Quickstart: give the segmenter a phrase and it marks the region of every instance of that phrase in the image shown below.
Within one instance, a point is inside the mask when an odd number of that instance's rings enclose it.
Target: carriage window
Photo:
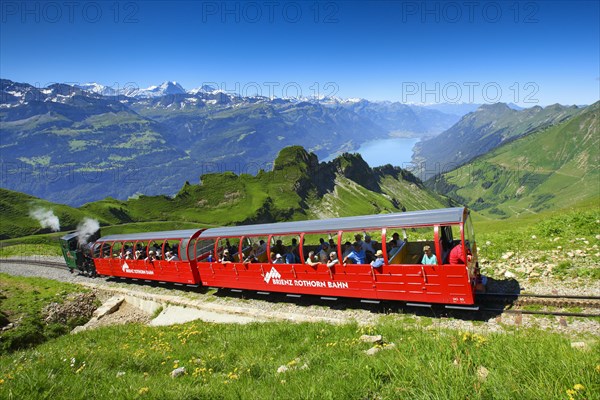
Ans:
[[[124,244],[123,242],[123,247],[121,252],[122,256],[122,258],[129,260],[131,259],[135,259],[135,252],[134,243],[132,242],[125,242]]]
[[[448,263],[448,257],[450,252],[452,248],[460,242],[459,226],[440,226],[440,245],[442,253],[442,261],[444,264]]]
[[[283,235],[279,236],[273,236],[272,239],[269,257],[271,257],[273,262],[278,262],[291,264],[300,263],[299,246],[300,237],[297,235]],[[276,261],[277,254],[281,255],[281,261]]]
[[[121,251],[122,249],[122,243],[120,242],[115,242],[112,247],[112,258],[119,259],[124,258],[124,256]]]
[[[180,254],[185,253],[181,251],[180,246],[180,242],[177,240],[169,240],[165,245],[165,249],[167,248],[167,244],[169,248],[173,253],[173,254],[179,258],[180,258]]]
[[[177,253],[179,260],[186,261],[194,257],[193,251],[194,247],[194,243],[189,239],[184,239],[174,245],[174,249],[178,249],[176,255]]]
[[[328,262],[331,252],[337,252],[338,234],[337,232],[328,232],[330,233],[310,234],[304,236],[304,241],[303,245],[304,257],[307,262],[310,252],[313,252],[313,257],[312,261],[319,261],[323,263]]]
[[[214,248],[214,240],[210,239],[197,239],[195,245],[195,256],[197,261],[208,261],[210,255],[213,255],[213,260],[215,259],[213,254]]]
[[[146,258],[146,248],[144,247],[144,243],[140,241],[138,241],[137,243],[136,241],[134,248],[135,248],[134,255],[134,259],[138,260],[142,260]]]
[[[110,252],[112,243],[103,243],[101,253],[102,258],[110,258],[111,253]]]
[[[269,254],[267,242],[268,242],[268,236],[255,236],[251,237],[244,237],[243,242],[244,256],[247,262],[260,262],[264,263],[269,262]]]
[[[152,241],[149,243],[148,254],[150,254],[150,251],[153,251],[155,256],[157,260],[163,259],[163,255],[162,251],[163,243],[162,241]]]
[[[149,253],[152,249],[151,247],[149,248],[148,242],[142,241],[138,241],[136,244],[136,248],[138,248],[140,252],[139,258],[137,259],[144,260],[148,257]]]
[[[346,263],[355,264],[362,259],[362,264],[367,264],[376,259],[375,255],[377,250],[381,249],[380,243],[381,237],[381,231],[369,231],[362,230],[358,231],[344,231],[342,235],[342,256],[341,261],[346,259]],[[345,258],[349,255],[350,255],[350,258]]]
[[[423,228],[415,228],[407,229],[407,234],[408,236],[406,244],[407,248],[407,255],[405,263],[410,264],[438,264],[438,257],[436,254],[436,250],[434,234],[434,227],[425,227]]]
[[[468,215],[466,221],[464,228],[465,246],[472,252],[474,251],[475,247],[475,242],[476,244],[474,230],[472,222],[470,215]]]
[[[219,254],[217,255],[217,259],[221,259],[226,251],[235,263],[240,261],[239,249],[240,237],[232,237],[230,238],[221,238],[218,243],[217,250]]]

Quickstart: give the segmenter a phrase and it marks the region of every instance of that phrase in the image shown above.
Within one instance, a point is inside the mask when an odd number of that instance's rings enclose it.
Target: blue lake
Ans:
[[[372,168],[388,164],[405,168],[406,169],[410,167],[414,145],[421,139],[417,138],[391,138],[373,141],[365,143],[355,152],[360,153],[362,157]]]
[[[412,166],[411,161],[413,153],[413,146],[421,139],[417,138],[389,138],[385,139],[374,140],[363,144],[356,150],[348,151],[351,153],[360,153],[362,157],[369,165],[372,168],[389,164],[407,169],[411,169]],[[341,154],[337,152],[319,160],[322,162],[329,162]]]

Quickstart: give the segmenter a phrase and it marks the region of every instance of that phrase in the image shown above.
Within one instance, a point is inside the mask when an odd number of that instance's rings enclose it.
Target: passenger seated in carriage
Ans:
[[[314,251],[310,251],[308,254],[307,258],[305,263],[313,267],[319,265],[320,263],[315,255],[315,253]]]
[[[212,249],[209,253],[208,258],[207,256],[206,262],[214,262],[215,260]]]
[[[329,256],[329,260],[326,265],[327,265],[328,268],[332,268],[335,265],[339,264],[339,260],[335,251],[332,251]]]
[[[384,262],[383,253],[381,250],[377,250],[375,254],[376,259],[369,264],[374,268],[379,268],[384,265]]]
[[[291,247],[290,252],[293,256],[293,263],[300,263],[301,261],[299,253],[299,247],[296,238],[293,238]]]
[[[317,247],[316,252],[317,256],[322,249],[323,251],[323,247],[324,243],[326,243],[324,239],[323,238],[319,238],[319,244],[320,242],[318,249]]]
[[[401,250],[408,240],[406,237],[404,240],[400,239],[400,235],[396,232],[392,235],[392,240],[389,242],[387,247],[388,251],[388,258],[391,259]]]
[[[349,255],[352,251],[353,250],[352,243],[348,241],[346,241],[342,247],[343,255],[342,253],[342,258],[344,258]]]
[[[365,235],[365,239],[363,243],[363,249],[367,252],[369,251],[375,254],[378,243],[375,241],[373,241],[370,235]]]
[[[148,257],[146,257],[144,261],[148,261],[152,262],[157,260],[155,252],[152,249],[149,253]]]
[[[228,249],[224,249],[223,252],[222,256],[219,261],[222,263],[230,263],[234,262],[234,259],[232,255],[230,255],[230,251]]]
[[[466,263],[466,259],[463,251],[463,247],[462,242],[460,242],[454,247],[453,247],[449,254],[448,260],[450,265],[451,264],[464,264]]]
[[[365,252],[367,261],[368,262],[374,261],[376,257],[375,255],[377,242],[371,240],[371,236],[369,235],[365,235],[365,239],[362,244],[362,247]]]
[[[285,254],[286,250],[284,244],[283,246],[282,240],[278,240],[277,239],[276,244],[273,248],[272,251],[277,254]]]
[[[366,256],[364,251],[361,246],[357,241],[353,245],[353,249],[343,260],[343,265],[347,265],[349,261],[350,261],[355,264],[365,264],[366,262]]]
[[[329,242],[329,247],[330,249],[334,249],[336,248],[336,244],[334,239],[332,237],[330,240],[329,238],[328,244]]]
[[[364,251],[363,243],[364,245],[364,242],[362,240],[362,235],[360,234],[355,234],[354,239],[355,237],[355,243],[358,243]]]
[[[423,250],[424,254],[421,261],[421,264],[428,265],[435,265],[437,264],[437,260],[436,255],[432,253],[431,246],[427,245],[423,247]]]
[[[322,247],[320,251],[319,251],[317,255],[321,263],[325,263],[328,261],[329,257],[329,244],[326,242],[324,240],[321,246]]]
[[[285,253],[285,257],[284,255],[286,265],[287,264],[294,264],[299,262],[299,260],[296,260],[296,258],[293,252],[293,250],[294,250],[292,246],[290,246]]]
[[[255,243],[255,244],[252,245],[252,249],[249,252],[247,256],[243,261],[244,264],[253,263],[258,263],[259,261],[258,257],[257,256],[257,252],[259,248],[259,245]]]

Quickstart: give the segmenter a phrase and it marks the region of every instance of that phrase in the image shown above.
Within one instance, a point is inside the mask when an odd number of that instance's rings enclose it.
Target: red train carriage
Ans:
[[[99,239],[92,248],[92,254],[97,273],[101,275],[114,276],[191,284],[196,284],[200,281],[194,260],[188,260],[187,255],[193,252],[188,248],[196,246],[196,239],[203,230],[194,229],[186,230],[113,235],[106,236]],[[169,260],[166,255],[169,251],[173,257]]]
[[[115,235],[102,238],[94,247],[94,259],[99,274],[188,283],[200,283],[205,286],[298,294],[416,302],[470,305],[474,303],[477,251],[469,211],[465,208],[445,209],[319,220],[241,226],[196,230],[147,233],[135,235]],[[355,241],[360,245],[355,249],[368,249],[363,258],[356,259],[357,263],[345,257],[354,247]],[[436,259],[435,264],[422,264],[424,246],[429,246]],[[179,261],[167,261],[163,258],[167,248],[177,248]],[[383,257],[383,265],[375,268],[369,262],[379,251]],[[142,251],[143,257],[130,261],[126,259],[126,251]],[[307,263],[310,252],[328,256],[317,262]],[[162,253],[158,260],[150,260],[150,251]],[[328,267],[326,262],[337,258],[340,262]]]

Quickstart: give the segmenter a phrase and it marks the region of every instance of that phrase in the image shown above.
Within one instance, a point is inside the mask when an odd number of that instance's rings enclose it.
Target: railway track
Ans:
[[[69,270],[68,266],[63,262],[57,262],[37,260],[27,259],[14,259],[0,258],[0,263],[20,264],[31,265],[38,265],[51,268]]]
[[[574,317],[591,318],[600,318],[600,313],[579,313],[560,311],[548,311],[536,310],[514,309],[506,309],[482,308],[478,311],[483,312],[523,315],[525,314],[532,315],[538,315],[557,316],[561,317],[566,316]]]
[[[580,307],[586,309],[600,309],[600,296],[579,296],[547,294],[513,293],[486,293],[477,295],[477,299],[480,305],[479,307],[475,307],[471,310],[463,310],[468,312],[483,313],[508,314],[525,314],[538,315],[563,316],[590,318],[600,318],[600,313],[592,312],[576,312],[557,310],[533,310],[521,308],[525,306],[532,305],[557,308],[566,307]],[[41,260],[23,259],[14,259],[0,258],[0,263],[5,263],[31,265],[37,265],[55,269],[70,270],[65,263]],[[175,290],[181,287],[174,284]]]
[[[518,306],[536,305],[554,307],[579,307],[595,309],[600,309],[600,296],[580,296],[566,295],[544,294],[538,294],[520,293],[516,294],[496,293],[477,294],[477,300],[483,304],[490,302],[507,305]]]

